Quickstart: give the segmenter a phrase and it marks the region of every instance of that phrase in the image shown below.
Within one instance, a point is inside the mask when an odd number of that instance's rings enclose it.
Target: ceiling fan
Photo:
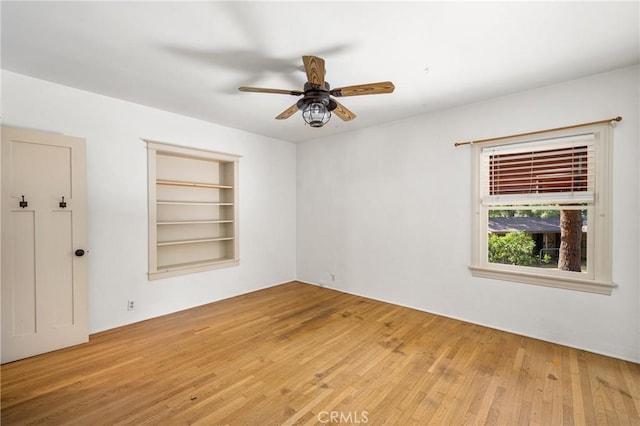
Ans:
[[[241,92],[252,92],[282,94],[287,94],[295,96],[303,96],[297,102],[277,116],[278,120],[287,119],[300,109],[304,120],[312,127],[321,127],[329,121],[332,112],[344,121],[353,120],[357,115],[332,98],[361,95],[392,93],[395,87],[390,81],[342,87],[330,89],[329,83],[325,81],[325,63],[323,58],[309,55],[302,57],[304,66],[308,81],[304,85],[304,91],[249,87],[238,87]]]

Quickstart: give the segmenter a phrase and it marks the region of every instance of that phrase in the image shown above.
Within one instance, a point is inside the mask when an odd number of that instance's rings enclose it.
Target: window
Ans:
[[[610,294],[614,285],[611,281],[611,186],[610,167],[612,132],[609,123],[568,130],[548,132],[526,137],[517,137],[473,145],[474,202],[472,275],[605,294]]]

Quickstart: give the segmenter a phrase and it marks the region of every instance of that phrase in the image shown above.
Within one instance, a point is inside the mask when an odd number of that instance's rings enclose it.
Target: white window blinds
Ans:
[[[591,133],[582,135],[523,143],[488,147],[483,149],[481,162],[483,181],[483,193],[482,200],[485,205],[524,205],[557,204],[592,203],[594,196],[595,169],[594,152],[596,134]]]

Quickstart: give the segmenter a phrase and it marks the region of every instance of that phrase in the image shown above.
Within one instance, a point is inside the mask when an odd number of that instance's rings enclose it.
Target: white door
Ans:
[[[1,279],[2,333],[1,362],[4,363],[88,341],[88,314],[86,236],[86,152],[84,139],[54,134],[2,127],[2,198],[1,247],[2,265]]]

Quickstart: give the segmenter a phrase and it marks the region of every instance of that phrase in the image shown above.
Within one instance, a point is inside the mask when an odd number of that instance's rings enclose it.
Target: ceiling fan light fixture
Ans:
[[[331,113],[327,107],[321,102],[312,102],[304,107],[302,114],[304,121],[312,127],[322,127],[328,122],[331,117]]]

